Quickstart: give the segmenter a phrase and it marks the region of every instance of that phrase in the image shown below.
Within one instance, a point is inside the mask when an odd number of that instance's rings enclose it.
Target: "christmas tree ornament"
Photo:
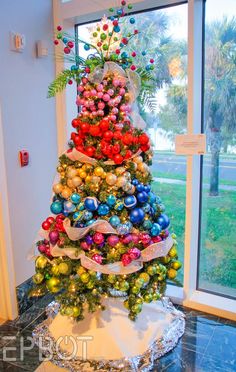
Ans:
[[[161,214],[157,219],[157,223],[160,225],[163,230],[167,228],[169,226],[170,222],[170,221],[167,215],[163,214]]]
[[[146,203],[148,200],[148,194],[144,191],[140,192],[137,194],[137,199],[139,203]]]
[[[103,216],[105,216],[109,213],[110,209],[108,205],[106,204],[100,204],[98,208],[98,215]]]
[[[85,208],[89,211],[94,211],[98,209],[99,203],[97,199],[98,198],[92,197],[87,197],[84,202],[84,204]]]
[[[161,226],[159,224],[155,223],[154,223],[150,231],[150,232],[152,236],[156,236],[160,234],[161,230]]]
[[[140,208],[133,208],[135,209],[131,210],[130,214],[129,218],[130,216],[130,221],[134,224],[139,224],[143,222],[145,215],[144,211]]]
[[[120,218],[118,216],[114,215],[115,216],[110,217],[109,222],[113,227],[117,227],[120,223]]]
[[[115,204],[117,199],[116,198],[113,194],[111,194],[107,197],[106,202],[111,208],[114,204]]]
[[[53,214],[60,214],[63,210],[63,204],[59,201],[54,201],[51,205],[50,209]]]
[[[124,200],[124,203],[125,207],[131,209],[135,207],[137,203],[137,200],[135,196],[133,195],[129,195],[131,196],[127,196]]]

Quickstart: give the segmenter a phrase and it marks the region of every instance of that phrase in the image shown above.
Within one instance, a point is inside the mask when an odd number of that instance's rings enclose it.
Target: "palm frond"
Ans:
[[[64,70],[59,74],[53,82],[49,85],[48,90],[48,98],[54,97],[56,94],[64,90],[68,82],[68,80],[73,79],[74,79],[75,75],[76,74],[72,71],[68,70]]]

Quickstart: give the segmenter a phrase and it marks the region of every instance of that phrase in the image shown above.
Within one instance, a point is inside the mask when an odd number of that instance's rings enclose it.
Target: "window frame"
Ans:
[[[184,263],[184,283],[183,288],[170,285],[167,286],[166,296],[170,296],[175,303],[182,303],[184,306],[199,310],[204,311],[231,319],[236,320],[235,308],[236,304],[236,300],[203,290],[198,288],[198,275],[201,205],[202,163],[202,156],[194,155],[187,156],[186,187],[186,201]],[[204,64],[204,25],[205,19],[204,14],[205,0],[160,0],[157,7],[155,0],[137,1],[133,2],[136,9],[136,13],[149,10],[155,10],[186,3],[188,3],[188,103],[187,126],[187,134],[197,134],[202,133],[203,125],[203,110],[204,88],[203,84]],[[101,10],[103,5],[107,8],[109,4],[103,4],[98,2],[94,3],[94,8],[100,5],[99,11],[95,9],[79,16],[78,3],[74,0],[62,4],[60,0],[53,0],[54,25],[55,29],[58,24],[62,24],[65,29],[81,24],[93,22],[105,11]],[[66,120],[65,94],[62,92],[56,100],[57,123],[58,135],[58,153],[64,148],[66,141],[66,128],[64,124]],[[63,64],[56,60],[55,63],[57,72],[63,68]],[[113,6],[112,1],[110,1],[110,6]]]

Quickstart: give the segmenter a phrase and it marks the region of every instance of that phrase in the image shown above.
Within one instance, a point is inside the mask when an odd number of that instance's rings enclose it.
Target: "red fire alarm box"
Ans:
[[[24,150],[20,150],[22,151],[19,151],[19,159],[21,167],[26,166],[29,164],[29,155],[28,151]]]

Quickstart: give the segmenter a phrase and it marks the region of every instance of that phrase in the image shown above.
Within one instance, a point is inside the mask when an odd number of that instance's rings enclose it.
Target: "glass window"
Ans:
[[[235,239],[236,233],[236,18],[232,16],[236,14],[236,0],[225,0],[223,6],[221,0],[207,0],[206,5],[205,32],[205,79],[204,102],[204,131],[207,137],[207,154],[203,157],[202,166],[202,197],[201,220],[200,248],[198,285],[200,289],[236,298],[236,243]]]
[[[150,58],[154,58],[157,66],[156,79],[157,83],[155,91],[150,91],[150,95],[143,97],[142,93],[137,101],[141,115],[147,124],[147,130],[153,142],[154,152],[152,171],[154,181],[152,188],[162,198],[168,215],[171,219],[171,229],[177,235],[179,259],[183,264],[184,254],[185,205],[186,179],[186,157],[175,156],[174,141],[175,135],[185,133],[187,128],[187,3],[162,9],[142,12],[135,15],[137,27],[141,32],[126,48],[131,52],[137,52],[137,65],[149,62]],[[89,26],[93,27],[95,23],[78,26],[78,37],[87,41],[89,37]],[[183,267],[178,274],[179,285],[183,284]],[[88,53],[81,47],[78,53],[84,58]],[[125,24],[128,33],[129,17],[126,17]],[[147,54],[147,45],[152,47]]]

